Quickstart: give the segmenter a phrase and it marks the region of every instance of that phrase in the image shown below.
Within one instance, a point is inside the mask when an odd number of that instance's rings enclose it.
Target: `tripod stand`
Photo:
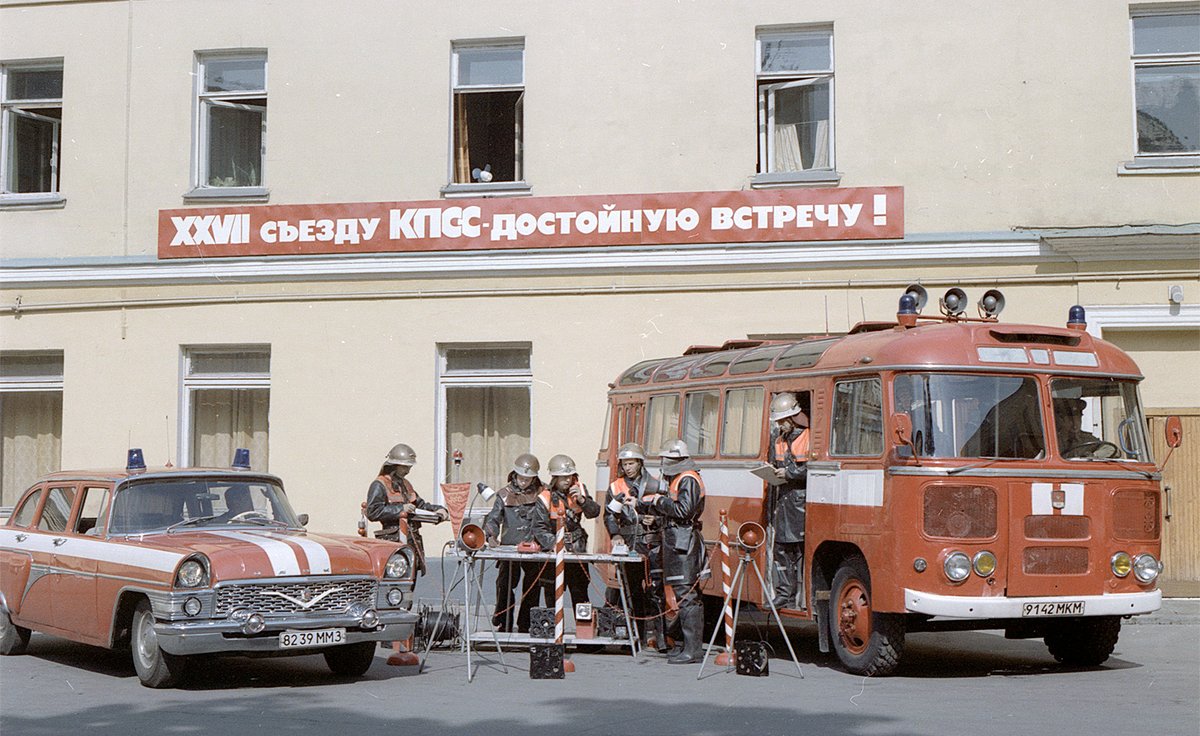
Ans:
[[[754,530],[738,529],[740,558],[730,585],[729,592],[724,599],[722,609],[726,610],[732,599],[736,596],[733,618],[733,630],[736,635],[736,628],[747,577],[745,573],[747,566],[753,570],[761,586],[762,600],[767,601],[774,619],[777,624],[802,680],[804,675],[786,631],[772,600],[772,594],[752,554],[758,545],[749,543],[755,538]],[[710,639],[697,678],[701,677],[722,626],[717,625]],[[727,643],[732,654],[733,641]],[[732,656],[726,671],[732,666]],[[762,528],[755,524],[758,532]],[[757,540],[761,540],[762,536],[756,536]],[[743,527],[749,526],[748,522]]]
[[[442,617],[445,616],[450,594],[461,581],[464,587],[464,603],[462,627],[467,664],[468,683],[472,681],[475,672],[472,668],[471,656],[473,647],[471,633],[484,597],[481,581],[483,562],[476,559],[475,549],[468,548],[462,553],[466,556],[460,559],[450,585],[445,588],[441,607],[434,625],[434,631],[441,625]],[[502,650],[495,627],[490,616],[486,616],[501,666],[507,675],[507,667],[503,660]],[[431,636],[426,642],[426,646],[417,671],[422,673],[425,661],[434,642]],[[475,594],[475,610],[472,612],[471,597]]]

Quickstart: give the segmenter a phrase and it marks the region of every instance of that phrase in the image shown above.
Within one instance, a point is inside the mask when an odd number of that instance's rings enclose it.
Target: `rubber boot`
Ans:
[[[698,603],[689,607],[687,611],[681,610],[679,617],[683,634],[683,645],[681,651],[677,655],[668,657],[667,664],[691,664],[700,662],[703,645],[703,608]]]
[[[410,637],[406,640],[393,642],[393,653],[387,658],[387,664],[393,666],[410,666],[419,664],[419,658],[412,650],[414,638]]]

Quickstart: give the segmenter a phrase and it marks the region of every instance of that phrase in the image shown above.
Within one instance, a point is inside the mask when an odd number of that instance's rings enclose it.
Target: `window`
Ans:
[[[912,442],[921,456],[943,458],[978,457],[1029,458],[1043,456],[1045,448],[1036,382],[1031,378],[953,374],[905,374],[896,376],[893,385],[893,408],[895,412],[908,414],[912,422]],[[903,447],[897,449],[901,456],[911,456],[911,448]]]
[[[879,378],[845,381],[836,384],[834,393],[833,416],[832,454],[858,456],[879,455],[882,451],[882,409],[881,386]]]
[[[80,514],[75,527],[75,533],[97,536],[102,535],[105,528],[109,494],[109,488],[101,486],[94,486],[84,488],[83,502],[80,507]]]
[[[690,392],[686,395],[684,418],[683,438],[693,456],[705,457],[714,455],[716,450],[716,432],[720,395],[717,390]]]
[[[678,438],[680,406],[680,398],[678,394],[669,394],[651,397],[649,404],[647,416],[646,439],[643,445],[648,454],[656,455],[667,442]]]
[[[44,494],[44,490],[40,490],[27,496],[24,502],[16,510],[12,516],[11,525],[24,528],[29,526],[33,519],[41,498]]]
[[[722,435],[722,456],[751,457],[759,455],[763,426],[764,390],[760,387],[727,390]]]
[[[35,200],[59,199],[60,156],[62,112],[63,71],[61,59],[50,62],[7,64],[0,67],[0,96],[2,108],[2,132],[3,166],[0,170],[0,197],[19,203]]]
[[[453,146],[453,184],[470,185],[477,189],[494,183],[499,188],[512,188],[511,184],[523,182],[523,139],[524,57],[523,41],[484,45],[462,43],[452,48]]]
[[[180,446],[186,449],[188,465],[204,467],[229,467],[237,447],[250,449],[251,465],[256,471],[268,469],[269,436],[270,347],[253,345],[185,348],[183,352]]]
[[[1200,9],[1190,12],[1144,11],[1135,13],[1132,18],[1133,67],[1138,161],[1126,165],[1131,168],[1144,167],[1200,166]]]
[[[505,483],[515,457],[531,450],[531,391],[532,387],[531,346],[527,343],[509,344],[446,344],[439,346],[439,410],[441,430],[438,435],[437,475],[449,482],[485,482],[499,488]],[[455,451],[462,452],[462,463],[456,470],[451,458]]]
[[[11,505],[40,476],[60,469],[63,407],[63,353],[59,351],[33,353],[0,351],[0,427],[3,431],[0,446],[0,505]]]
[[[56,487],[50,489],[38,523],[38,529],[50,532],[60,532],[66,530],[75,496],[75,489],[71,487]]]
[[[833,108],[833,49],[831,28],[805,28],[801,29],[759,31],[756,44],[759,156],[757,183],[834,179],[832,112]],[[797,172],[808,172],[817,176],[800,176]]]
[[[196,137],[194,189],[187,196],[263,196],[267,101],[266,52],[200,54],[197,58],[196,79]]]

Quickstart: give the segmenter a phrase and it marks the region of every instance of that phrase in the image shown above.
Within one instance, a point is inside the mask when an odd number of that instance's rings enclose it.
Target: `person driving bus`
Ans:
[[[1085,400],[1078,398],[1056,398],[1053,403],[1054,419],[1059,452],[1065,458],[1076,458],[1092,456],[1100,447],[1108,444],[1093,434],[1082,429],[1082,414],[1087,405]]]

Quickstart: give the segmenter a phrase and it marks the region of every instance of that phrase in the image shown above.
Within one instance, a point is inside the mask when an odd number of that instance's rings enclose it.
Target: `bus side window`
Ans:
[[[883,448],[881,383],[879,377],[839,382],[835,386],[833,406],[833,429],[831,445],[831,455],[867,456],[879,455]]]
[[[728,457],[758,457],[761,447],[762,430],[764,419],[764,390],[760,387],[730,389],[726,393],[722,432],[722,443],[721,455]]]
[[[656,454],[667,441],[679,438],[680,398],[678,394],[665,394],[656,396],[650,398],[647,417],[646,440],[645,448],[647,453]]]
[[[717,424],[720,395],[718,390],[705,390],[686,393],[684,418],[683,437],[693,456],[704,457],[714,456],[716,452],[716,444]]]

